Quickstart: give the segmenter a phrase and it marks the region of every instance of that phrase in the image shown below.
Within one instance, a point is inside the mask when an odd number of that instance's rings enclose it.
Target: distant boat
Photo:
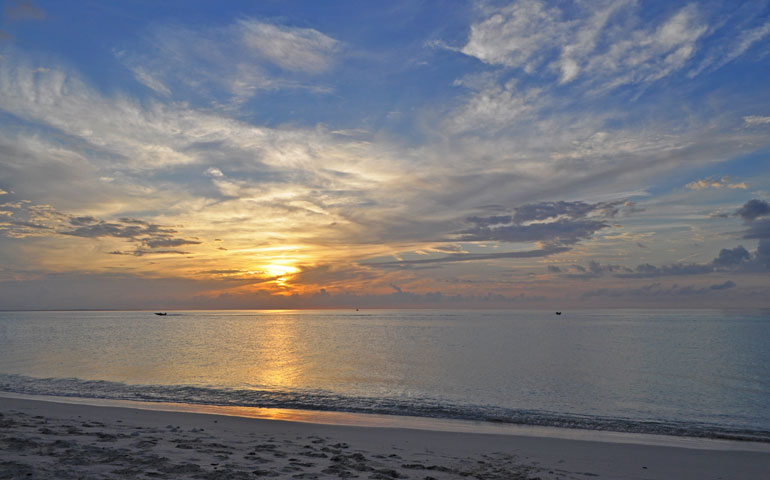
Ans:
[[[155,315],[161,316],[165,316],[168,314],[165,312],[155,312]]]
[[[560,311],[555,312],[556,315],[560,315],[563,313]]]

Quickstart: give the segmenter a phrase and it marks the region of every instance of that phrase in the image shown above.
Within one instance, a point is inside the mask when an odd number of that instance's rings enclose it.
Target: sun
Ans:
[[[276,264],[270,264],[262,267],[261,269],[267,274],[273,277],[282,277],[282,276],[296,273],[300,270],[298,268],[290,265]]]

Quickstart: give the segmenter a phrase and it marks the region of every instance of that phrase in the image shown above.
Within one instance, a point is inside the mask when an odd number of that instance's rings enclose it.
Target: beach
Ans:
[[[379,478],[446,479],[450,478],[561,479],[609,478],[614,479],[762,479],[770,469],[770,445],[757,443],[700,441],[690,447],[528,436],[421,430],[405,428],[363,427],[261,419],[232,416],[65,403],[0,397],[0,478],[163,478],[237,479],[269,477],[278,478]]]

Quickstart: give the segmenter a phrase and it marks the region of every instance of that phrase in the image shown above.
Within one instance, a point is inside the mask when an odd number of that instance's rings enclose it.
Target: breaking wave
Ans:
[[[770,431],[736,427],[707,423],[681,422],[666,420],[644,420],[573,414],[534,410],[523,410],[484,405],[470,405],[450,403],[441,400],[423,397],[407,399],[340,395],[325,391],[284,391],[260,389],[235,389],[180,385],[131,385],[117,382],[84,380],[73,378],[36,378],[20,375],[0,374],[0,391],[19,394],[153,402],[162,402],[206,405],[292,409],[406,416],[491,422],[496,423],[581,429],[750,441],[770,442]]]

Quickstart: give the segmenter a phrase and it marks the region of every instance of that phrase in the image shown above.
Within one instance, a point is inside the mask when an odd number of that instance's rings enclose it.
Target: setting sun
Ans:
[[[260,268],[268,275],[274,277],[282,277],[286,275],[293,274],[299,272],[298,268],[290,265],[280,264],[269,264]]]

